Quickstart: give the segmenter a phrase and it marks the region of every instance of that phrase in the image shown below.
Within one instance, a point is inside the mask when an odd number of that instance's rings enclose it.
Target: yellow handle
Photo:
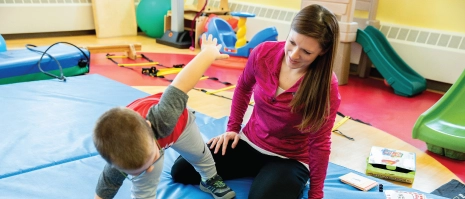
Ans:
[[[156,76],[162,76],[170,74],[174,74],[178,73],[183,69],[181,68],[173,68],[171,69],[162,69],[158,71],[157,70]]]
[[[246,36],[247,29],[245,23],[246,25],[247,18],[245,17],[239,17],[238,26],[237,24],[238,29],[236,35],[237,40],[235,46],[235,48],[239,48],[243,46],[247,43]]]
[[[336,130],[343,124],[348,120],[350,119],[350,116],[345,116],[345,117],[333,126],[332,131]]]
[[[236,85],[234,85],[220,89],[212,91],[209,91],[205,93],[207,94],[212,94],[227,90],[232,89],[236,87]]]
[[[140,66],[146,66],[159,64],[159,62],[145,62],[147,63],[142,63],[126,64],[118,64],[118,66],[125,67]]]
[[[126,55],[120,55],[118,56],[114,55],[105,56],[108,58],[128,58],[128,56]],[[139,58],[143,57],[141,55],[137,55],[138,59]]]

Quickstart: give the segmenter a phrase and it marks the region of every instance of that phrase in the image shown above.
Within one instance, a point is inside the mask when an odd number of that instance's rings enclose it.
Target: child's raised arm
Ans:
[[[171,84],[173,86],[177,88],[186,93],[187,93],[194,87],[205,72],[214,60],[222,59],[226,59],[230,56],[226,54],[220,54],[219,49],[221,49],[221,45],[217,45],[217,39],[212,37],[212,35],[209,35],[207,40],[206,34],[202,34],[202,41],[201,52],[194,57],[181,71],[175,78]]]

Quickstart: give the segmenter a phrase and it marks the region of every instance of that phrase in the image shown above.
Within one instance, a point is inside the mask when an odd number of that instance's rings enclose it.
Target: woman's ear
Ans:
[[[328,52],[329,49],[325,49],[327,50],[322,50],[319,54],[319,56],[321,56]]]
[[[146,121],[149,126],[150,128],[151,126],[151,122],[147,120]]]

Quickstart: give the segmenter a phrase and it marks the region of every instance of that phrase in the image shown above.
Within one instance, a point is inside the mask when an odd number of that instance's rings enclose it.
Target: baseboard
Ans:
[[[11,34],[2,34],[5,40],[18,39],[32,39],[36,38],[55,37],[60,37],[73,36],[90,35],[94,35],[96,34],[95,30],[79,30],[77,31],[68,31],[52,32],[32,33]]]
[[[426,85],[428,90],[434,92],[443,93],[447,92],[452,85],[453,84],[446,83],[428,79],[426,79],[427,83]],[[369,77],[378,79],[383,80],[384,78],[381,74],[376,68],[372,67],[370,70],[370,72]],[[351,64],[350,69],[350,74],[353,75],[357,75],[358,77],[357,68],[358,70],[358,65],[354,64]]]
[[[49,37],[62,37],[73,36],[92,35],[96,35],[96,33],[95,29],[90,29],[92,30],[87,30],[67,31],[52,32],[32,33],[28,33],[8,34],[2,34],[5,40],[18,39],[31,39]],[[145,35],[145,32],[144,34],[138,26],[137,32],[138,30],[138,35]]]

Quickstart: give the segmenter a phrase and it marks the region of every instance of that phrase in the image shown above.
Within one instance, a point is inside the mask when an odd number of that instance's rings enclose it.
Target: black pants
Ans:
[[[253,199],[263,198],[270,199],[296,199],[300,197],[307,181],[309,178],[309,171],[303,164],[295,160],[289,159],[285,159],[273,156],[265,155],[257,151],[241,139],[235,149],[231,149],[231,142],[224,156],[221,155],[221,149],[217,154],[213,154],[213,148],[211,151],[213,155],[218,173],[224,180],[234,179],[244,177],[255,177],[250,190],[248,198]],[[198,184],[200,181],[200,176],[188,162],[180,156],[175,162],[172,168],[171,173],[174,181],[185,184]]]

